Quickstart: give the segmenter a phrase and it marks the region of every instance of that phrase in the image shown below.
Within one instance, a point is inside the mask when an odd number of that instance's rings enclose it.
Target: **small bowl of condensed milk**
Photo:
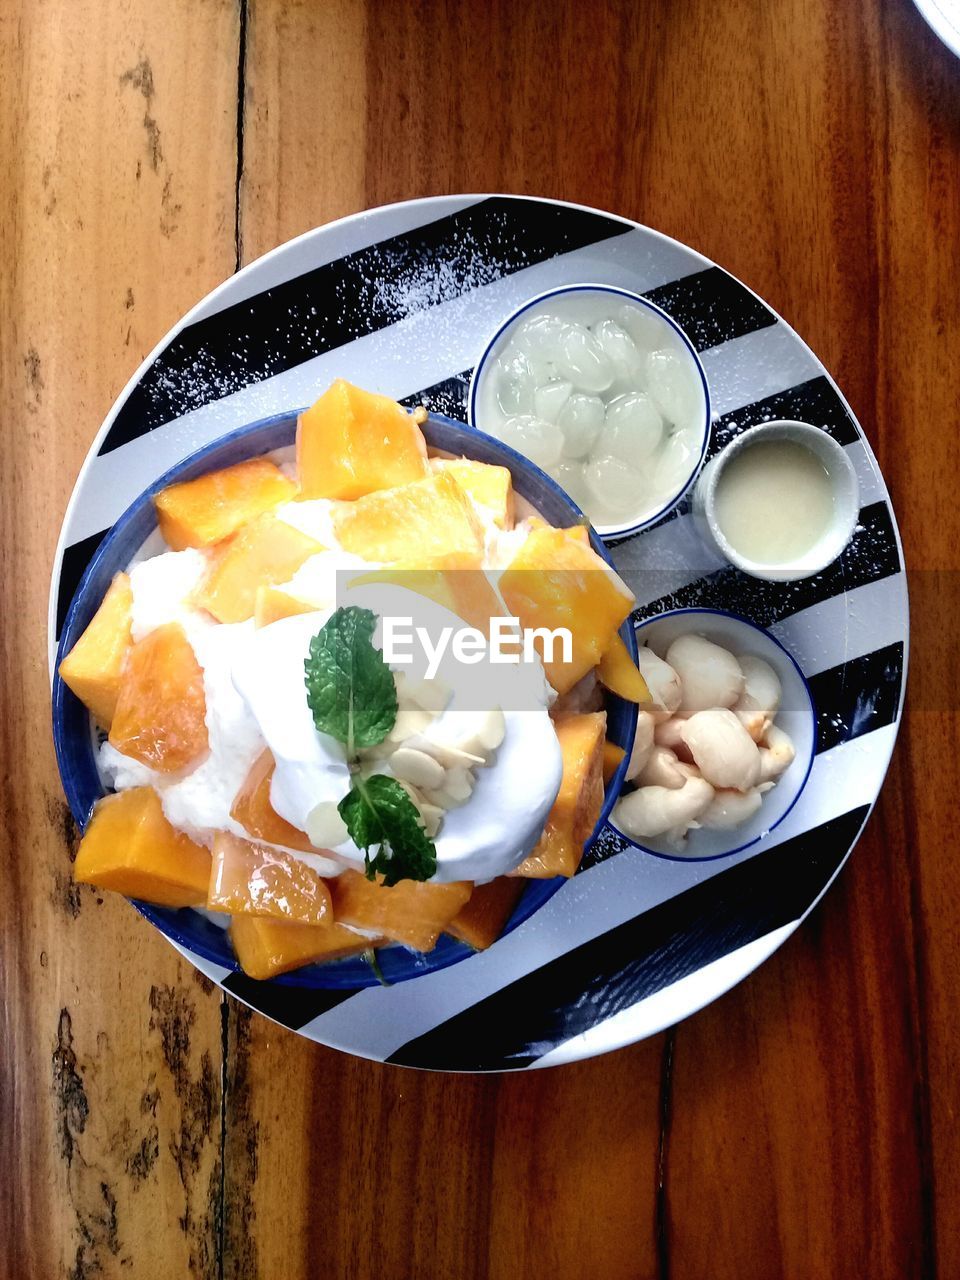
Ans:
[[[854,466],[844,448],[818,427],[795,421],[776,421],[755,426],[734,439],[705,467],[697,483],[692,504],[701,534],[730,563],[751,576],[772,581],[796,581],[822,571],[840,555],[855,529],[859,514],[859,486]]]

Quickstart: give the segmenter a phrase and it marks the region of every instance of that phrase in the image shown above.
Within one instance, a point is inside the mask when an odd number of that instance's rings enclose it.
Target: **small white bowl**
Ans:
[[[672,642],[682,635],[695,634],[718,644],[738,656],[751,655],[766,660],[776,672],[781,682],[782,702],[774,722],[792,738],[796,756],[771,790],[764,794],[761,806],[754,816],[737,828],[726,830],[699,829],[690,832],[682,850],[657,839],[642,841],[621,832],[635,847],[670,861],[710,861],[740,853],[764,838],[785,819],[799,799],[810,773],[816,749],[817,712],[809,686],[794,656],[767,631],[737,614],[693,607],[669,612],[641,622],[636,629],[637,641],[663,657]],[[615,811],[609,820],[616,830]]]
[[[597,532],[604,540],[623,537],[649,527],[661,519],[681,501],[697,477],[707,451],[711,426],[711,411],[707,379],[695,348],[685,333],[666,312],[640,295],[619,287],[596,283],[583,283],[552,289],[533,297],[504,320],[487,343],[473,371],[468,398],[468,419],[471,426],[492,435],[488,397],[488,375],[495,361],[509,342],[518,323],[535,310],[573,311],[586,306],[593,316],[584,323],[592,323],[612,314],[613,309],[626,305],[635,306],[653,319],[662,329],[664,343],[689,360],[702,392],[702,401],[698,409],[698,420],[702,416],[702,428],[693,466],[669,498],[654,509],[615,524],[603,524],[590,519]]]
[[[747,430],[730,442],[701,472],[692,498],[692,509],[701,536],[731,564],[745,573],[764,580],[785,582],[802,579],[821,572],[838,557],[851,538],[859,517],[859,485],[855,469],[845,449],[820,428],[794,420],[779,420],[758,425]],[[745,557],[732,547],[720,528],[716,514],[716,495],[718,483],[726,467],[741,452],[760,442],[784,440],[803,446],[817,457],[826,470],[833,492],[833,515],[828,527],[810,550],[791,564],[768,564]]]

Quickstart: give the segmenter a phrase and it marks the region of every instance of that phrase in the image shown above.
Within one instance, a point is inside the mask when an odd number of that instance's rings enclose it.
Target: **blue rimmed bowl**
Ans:
[[[614,523],[595,526],[601,538],[618,539],[640,532],[661,520],[685,498],[698,476],[707,453],[711,431],[711,406],[708,380],[696,349],[688,335],[666,311],[640,294],[617,286],[599,283],[580,283],[555,287],[527,300],[501,323],[486,344],[472,374],[468,397],[469,423],[481,430],[487,428],[492,414],[490,381],[498,358],[512,338],[519,324],[538,311],[567,310],[575,305],[592,307],[598,319],[608,306],[625,305],[638,309],[660,330],[664,344],[668,345],[687,362],[700,390],[701,398],[697,413],[697,444],[689,469],[669,495],[655,507],[638,516]]]
[[[783,698],[774,722],[792,738],[796,757],[765,796],[758,812],[741,826],[727,830],[698,829],[689,833],[683,853],[660,841],[638,841],[623,831],[619,832],[636,847],[663,859],[680,862],[708,862],[738,854],[758,843],[783,822],[796,805],[810,775],[816,750],[817,732],[817,710],[807,679],[790,651],[768,631],[738,614],[709,608],[677,609],[645,620],[637,625],[636,638],[663,658],[671,643],[682,635],[695,634],[727,649],[737,657],[748,655],[766,660],[779,676]]]
[[[295,439],[297,411],[270,417],[232,432],[187,457],[148,487],[117,521],[102,542],[84,574],[68,610],[57,653],[57,667],[89,624],[115,574],[128,567],[144,546],[155,552],[164,549],[158,538],[153,496],[166,487],[245,460],[293,447]],[[467,456],[474,460],[508,467],[516,494],[555,526],[568,525],[584,519],[580,510],[555,482],[525,458],[496,439],[440,415],[431,415],[422,429],[432,452]],[[97,733],[87,709],[56,674],[53,686],[53,733],[60,776],[73,817],[84,830],[94,805],[106,791],[96,765]],[[135,907],[172,941],[225,968],[238,969],[225,929],[199,910],[166,908],[135,901]],[[377,951],[380,969],[386,982],[400,982],[460,962],[474,953],[468,946],[443,935],[433,951],[423,956],[395,944]],[[355,988],[376,985],[379,979],[363,959],[351,958],[322,965],[312,965],[271,980],[277,984],[313,988]],[[637,706],[607,695],[608,737],[628,753],[606,787],[601,816],[587,847],[600,831],[621,789],[636,723]],[[510,932],[524,922],[562,886],[564,879],[529,880],[504,932]],[[636,639],[629,619],[620,630],[631,654],[636,656]],[[591,545],[610,564],[602,542],[591,529]]]

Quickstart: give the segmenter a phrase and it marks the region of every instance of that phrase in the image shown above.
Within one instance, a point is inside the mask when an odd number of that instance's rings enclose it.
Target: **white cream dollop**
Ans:
[[[468,666],[454,659],[449,650],[438,670],[438,679],[451,690],[450,702],[433,723],[440,738],[446,725],[461,722],[465,712],[488,710],[493,687],[504,714],[504,738],[487,765],[476,769],[474,787],[467,801],[445,812],[436,843],[438,865],[435,881],[488,880],[515,868],[536,844],[559,789],[562,772],[561,750],[548,712],[549,691],[540,664]],[[315,728],[304,690],[304,663],[311,639],[329,617],[329,610],[286,618],[253,633],[233,667],[233,680],[277,762],[270,795],[274,810],[299,829],[306,830],[311,812],[322,802],[339,802],[351,787],[350,774],[343,745]],[[462,628],[463,622],[440,606],[407,589],[393,585],[373,584],[353,588],[337,601],[373,608],[377,615],[410,616],[418,623]],[[365,854],[349,839],[331,850],[347,864],[362,867]],[[392,664],[413,679],[423,678],[415,652],[410,664]],[[378,767],[390,773],[389,757]],[[373,643],[383,643],[379,627]]]

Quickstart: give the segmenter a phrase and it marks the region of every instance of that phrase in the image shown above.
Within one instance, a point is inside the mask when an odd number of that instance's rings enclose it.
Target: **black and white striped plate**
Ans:
[[[205,298],[151,354],[119,397],[91,449],[69,504],[53,571],[49,636],[52,659],[60,626],[83,569],[109,526],[148,483],[194,449],[245,423],[310,402],[336,375],[464,420],[470,368],[498,323],[526,299],[554,286],[586,280],[621,285],[655,300],[684,328],[701,354],[716,415],[712,449],[748,426],[771,418],[797,418],[820,426],[846,447],[858,471],[863,505],[858,530],[842,558],[818,577],[786,585],[753,580],[709,561],[683,511],[614,547],[614,560],[638,596],[638,617],[693,605],[731,609],[770,629],[797,660],[809,681],[819,713],[817,756],[800,802],[768,838],[731,858],[706,863],[667,861],[638,850],[607,827],[580,872],[530,920],[487,952],[402,985],[350,993],[259,984],[184,952],[208,976],[262,1013],[316,1041],[376,1060],[437,1069],[488,1071],[554,1065],[623,1046],[674,1023],[728,990],[773,951],[809,912],[848,856],[882,784],[897,730],[906,664],[908,629],[906,584],[896,523],[877,463],[852,413],[822,365],[791,328],[741,283],[688,248],[633,222],[581,207],[527,198],[470,196],[421,200],[380,208],[310,232],[255,262]]]

